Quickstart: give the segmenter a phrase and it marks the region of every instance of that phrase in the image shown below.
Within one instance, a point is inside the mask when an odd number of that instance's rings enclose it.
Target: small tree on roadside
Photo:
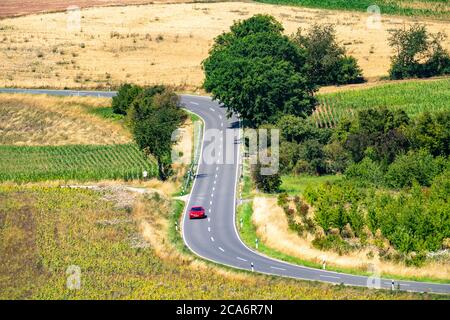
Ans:
[[[119,89],[117,95],[113,97],[112,102],[112,108],[114,113],[119,114],[126,115],[129,107],[137,96],[143,91],[143,88],[136,85],[128,84],[123,84]]]
[[[443,48],[441,43],[446,40],[446,35],[440,32],[435,34],[429,33],[426,29],[425,25],[415,24],[407,28],[399,29],[392,31],[389,40],[389,44],[394,50],[395,54],[391,59],[391,66],[389,73],[391,79],[400,79],[414,77],[428,77],[445,74],[450,74],[450,57],[448,52]]]
[[[336,34],[335,27],[330,24],[325,25],[313,24],[306,34],[302,34],[302,30],[298,29],[297,33],[293,36],[293,40],[298,46],[306,51],[307,55],[307,62],[310,67],[309,72],[310,78],[316,83],[320,85],[336,85],[354,83],[359,83],[364,81],[361,70],[355,58],[345,54],[345,48],[339,45],[336,39]]]
[[[251,170],[252,178],[255,184],[258,189],[268,193],[273,193],[278,192],[282,182],[279,172],[268,175],[263,174],[262,170],[263,168],[262,164],[258,161],[256,164],[252,165]]]
[[[155,86],[147,89],[140,94],[133,102],[128,112],[130,126],[135,140],[137,144],[148,156],[152,156],[156,159],[158,166],[159,179],[166,180],[172,173],[171,163],[172,164],[171,154],[172,146],[176,142],[172,140],[172,133],[183,123],[187,116],[185,112],[180,107],[179,98],[173,90],[162,86]]]

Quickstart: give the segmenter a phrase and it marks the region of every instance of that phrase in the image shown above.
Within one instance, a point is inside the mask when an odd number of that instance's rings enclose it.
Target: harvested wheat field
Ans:
[[[46,1],[24,0],[19,1],[15,0],[3,0],[0,4],[0,19],[6,17],[23,15],[37,13],[46,12],[63,11],[72,6],[76,6],[80,8],[84,8],[102,6],[113,6],[137,4],[162,3],[191,2],[193,2],[188,0],[158,0],[154,1],[146,0],[52,0]]]
[[[276,198],[256,197],[253,203],[253,210],[252,221],[255,225],[257,234],[265,244],[274,249],[285,254],[320,264],[325,259],[328,265],[340,268],[354,269],[365,272],[369,270],[369,265],[376,265],[378,270],[382,273],[407,277],[419,277],[441,279],[449,279],[450,271],[449,264],[433,262],[426,265],[420,268],[412,267],[408,267],[402,264],[396,264],[382,260],[376,253],[371,259],[368,255],[369,250],[363,250],[343,255],[329,251],[322,251],[313,247],[311,243],[312,238],[302,238],[289,229],[287,218],[282,208],[278,206]]]
[[[110,99],[78,97],[62,97],[38,96],[11,94],[0,94],[0,145],[57,145],[80,144],[114,144],[131,143],[130,133],[120,124],[104,119],[94,114],[96,110],[100,110],[110,106]]]
[[[17,87],[88,88],[112,88],[124,82],[132,82],[144,85],[162,83],[176,86],[179,90],[195,91],[201,86],[203,78],[201,62],[206,56],[215,36],[228,29],[233,21],[247,18],[257,13],[271,14],[283,23],[287,34],[293,34],[299,27],[306,28],[314,22],[336,24],[338,38],[352,55],[356,57],[368,79],[376,79],[388,73],[391,51],[387,41],[388,30],[412,23],[417,19],[399,17],[383,16],[381,29],[372,29],[367,26],[368,15],[364,13],[320,10],[295,7],[238,2],[204,3],[158,4],[136,6],[95,8],[81,10],[81,29],[74,31],[67,27],[67,14],[63,12],[6,19],[0,21],[0,74],[0,86]],[[427,20],[426,24],[430,32],[442,31],[449,35],[450,31],[446,22]],[[450,48],[448,39],[444,47]]]

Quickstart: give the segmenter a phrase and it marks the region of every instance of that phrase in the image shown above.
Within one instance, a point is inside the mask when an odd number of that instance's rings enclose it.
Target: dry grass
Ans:
[[[287,219],[282,209],[277,204],[276,198],[258,197],[254,197],[252,220],[256,228],[258,234],[262,241],[272,248],[289,255],[297,257],[301,259],[312,261],[320,264],[325,256],[328,265],[332,265],[336,267],[358,269],[362,271],[367,271],[370,264],[375,264],[382,273],[393,274],[401,276],[414,277],[424,277],[444,279],[450,279],[450,266],[445,264],[430,263],[420,268],[410,267],[403,265],[381,261],[377,254],[372,259],[367,256],[368,250],[364,250],[340,256],[336,253],[330,252],[324,252],[313,247],[311,243],[312,237],[310,236],[305,239],[300,237],[289,229]]]
[[[112,122],[89,113],[90,109],[110,106],[110,100],[102,98],[67,97],[54,97],[42,95],[37,96],[31,95],[7,94],[0,94],[0,144],[17,145],[56,145],[79,144],[117,144],[130,142],[130,135],[121,124]]]
[[[291,34],[299,27],[306,28],[314,22],[336,24],[338,37],[352,55],[358,59],[366,77],[372,79],[386,74],[389,66],[391,51],[387,42],[388,30],[410,23],[418,19],[398,17],[383,16],[383,29],[368,29],[366,24],[367,14],[363,13],[320,10],[252,3],[229,2],[202,4],[159,4],[139,6],[96,8],[82,10],[81,32],[72,33],[67,28],[65,12],[0,20],[0,60],[1,86],[40,87],[107,88],[127,81],[144,85],[158,83],[163,83],[193,91],[198,89],[204,79],[200,64],[206,56],[215,36],[228,29],[233,21],[247,18],[257,13],[267,13],[273,15],[283,23],[287,34]],[[447,22],[427,20],[426,24],[431,32],[443,31],[450,34]],[[448,40],[445,47],[450,48]]]

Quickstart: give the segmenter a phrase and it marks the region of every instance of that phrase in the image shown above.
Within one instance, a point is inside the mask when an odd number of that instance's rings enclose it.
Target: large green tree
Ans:
[[[160,86],[155,86],[145,90],[133,101],[128,112],[129,121],[133,134],[135,140],[138,145],[147,155],[152,155],[156,160],[158,164],[159,179],[166,180],[172,173],[171,166],[172,162],[171,155],[172,146],[176,142],[172,140],[172,134],[183,122],[186,118],[186,113],[180,107],[179,98],[173,90]]]
[[[256,127],[262,124],[273,122],[283,114],[291,114],[299,116],[304,116],[311,113],[316,103],[314,96],[315,87],[308,77],[306,59],[304,50],[295,45],[289,37],[282,35],[283,27],[273,17],[266,15],[256,15],[251,18],[235,23],[228,32],[220,35],[216,38],[209,57],[203,61],[205,76],[204,88],[227,107],[229,113],[239,113],[249,126]]]

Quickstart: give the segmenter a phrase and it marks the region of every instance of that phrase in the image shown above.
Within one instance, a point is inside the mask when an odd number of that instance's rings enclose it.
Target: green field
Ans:
[[[135,144],[119,144],[117,145],[77,145],[55,146],[0,146],[0,181],[30,182],[50,180],[83,180],[81,181],[108,179],[136,179],[141,177],[144,169],[148,171],[150,177],[156,175],[157,169],[155,164],[145,159],[143,154]]]
[[[409,116],[413,117],[425,111],[434,112],[449,110],[450,106],[450,78],[441,80],[425,81],[413,81],[391,84],[382,85],[367,89],[353,90],[327,94],[319,94],[318,98],[322,105],[329,105],[332,114],[321,115],[321,122],[335,122],[344,115],[348,115],[351,109],[354,112],[362,109],[384,107],[391,109],[403,109]]]
[[[450,4],[448,0],[405,0],[401,1],[381,0],[375,2],[370,0],[255,0],[258,2],[274,4],[287,5],[302,6],[306,7],[339,10],[345,10],[366,12],[368,7],[374,4],[378,5],[381,14],[387,14],[411,16],[421,16],[445,19],[449,19],[450,15],[449,6]]]
[[[301,175],[297,176],[293,175],[283,175],[282,180],[281,191],[289,194],[290,195],[295,195],[302,194],[305,189],[308,185],[318,185],[322,183],[335,181],[340,180],[342,176],[331,175],[319,176],[305,176]]]

